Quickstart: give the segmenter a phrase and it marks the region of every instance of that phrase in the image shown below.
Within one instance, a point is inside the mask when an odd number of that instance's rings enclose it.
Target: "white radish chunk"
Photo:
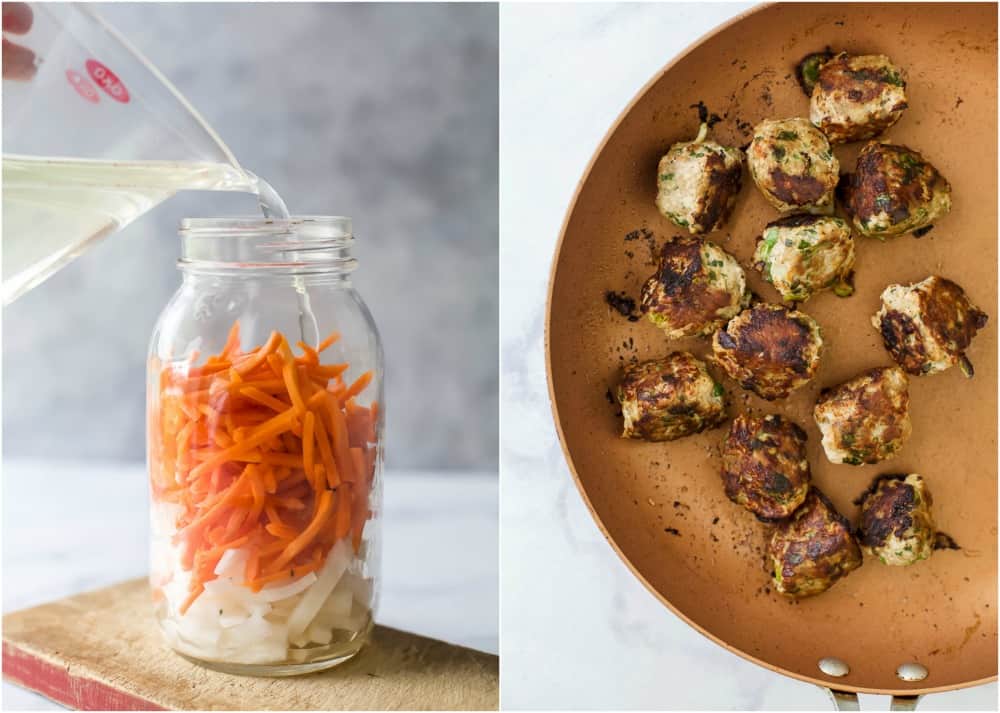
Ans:
[[[238,580],[243,576],[248,558],[248,552],[244,549],[228,549],[222,555],[214,570],[215,574],[221,577],[225,577]]]
[[[301,635],[306,629],[341,578],[350,563],[353,553],[347,537],[336,543],[330,551],[317,579],[305,593],[289,617],[288,622],[289,633],[293,638]]]
[[[315,622],[310,625],[306,632],[306,637],[312,642],[322,645],[330,643],[333,634],[332,629],[319,626]]]
[[[305,590],[317,580],[317,576],[314,572],[310,572],[298,579],[283,585],[269,585],[262,588],[258,594],[259,598],[263,601],[271,602],[275,602],[283,600],[293,596]]]

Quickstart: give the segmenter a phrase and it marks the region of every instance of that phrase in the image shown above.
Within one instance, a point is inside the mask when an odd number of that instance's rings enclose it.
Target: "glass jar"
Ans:
[[[382,348],[372,317],[350,280],[353,269],[351,219],[338,217],[295,217],[285,220],[245,219],[190,219],[182,223],[181,286],[162,312],[152,337],[148,367],[148,463],[151,498],[151,582],[156,617],[169,645],[177,652],[211,668],[243,674],[291,675],[325,669],[347,660],[361,649],[371,628],[377,601],[384,413]]]

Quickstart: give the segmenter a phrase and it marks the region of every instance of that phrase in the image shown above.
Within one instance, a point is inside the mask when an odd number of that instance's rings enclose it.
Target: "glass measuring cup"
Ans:
[[[263,195],[262,205],[274,215],[288,216],[282,202],[268,185],[244,170],[222,140],[169,81],[118,32],[89,7],[80,4],[32,3],[19,5],[30,21],[30,27],[5,28],[4,38],[33,54],[35,71],[13,72],[3,78],[3,301],[5,305],[52,274],[94,242],[124,226],[176,192],[187,189],[243,191]]]

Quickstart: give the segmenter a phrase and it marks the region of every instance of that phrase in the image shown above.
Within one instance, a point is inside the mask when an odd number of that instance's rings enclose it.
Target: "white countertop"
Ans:
[[[382,589],[378,623],[494,653],[498,652],[498,585],[497,480],[489,474],[454,472],[439,473],[390,471],[384,478]],[[9,612],[143,575],[147,572],[147,493],[145,469],[141,464],[89,464],[81,468],[65,464],[7,460],[3,465],[3,612]],[[3,710],[57,710],[51,701],[13,685],[3,683]]]
[[[548,401],[543,348],[544,309],[550,261],[567,205],[594,149],[627,102],[668,60],[713,27],[750,4],[684,3],[601,4],[565,5],[505,4],[501,8],[501,172],[502,494],[502,608],[501,701],[506,709],[832,709],[824,693],[817,687],[777,675],[728,652],[694,631],[664,607],[632,576],[600,534],[576,490],[557,442]],[[919,709],[997,709],[997,685],[991,685],[923,698]],[[864,707],[887,709],[888,699],[862,695]]]

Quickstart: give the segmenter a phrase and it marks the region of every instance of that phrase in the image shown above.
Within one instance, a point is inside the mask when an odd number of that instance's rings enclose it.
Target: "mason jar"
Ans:
[[[372,316],[350,280],[355,267],[351,221],[342,217],[295,217],[283,220],[257,218],[185,220],[181,226],[181,285],[161,314],[152,337],[148,365],[148,463],[151,499],[151,584],[156,618],[169,646],[186,657],[211,668],[242,674],[291,675],[332,667],[357,654],[369,635],[377,603],[384,413],[382,348]]]

